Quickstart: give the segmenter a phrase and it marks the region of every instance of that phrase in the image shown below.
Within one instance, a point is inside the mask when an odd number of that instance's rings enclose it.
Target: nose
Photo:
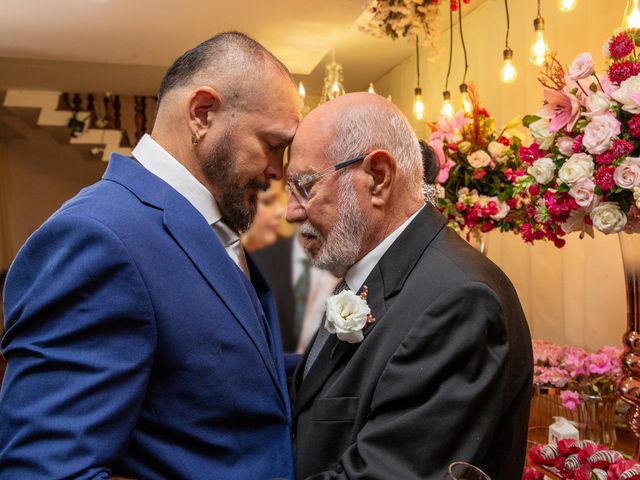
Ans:
[[[283,177],[283,154],[276,154],[269,158],[267,166],[265,170],[265,174],[268,178],[272,179],[279,180]]]
[[[293,194],[289,192],[285,219],[290,223],[300,223],[304,222],[307,218],[306,210],[299,202]]]

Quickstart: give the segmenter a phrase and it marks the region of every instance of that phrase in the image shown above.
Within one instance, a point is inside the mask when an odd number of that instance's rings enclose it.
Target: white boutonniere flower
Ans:
[[[366,301],[368,289],[365,285],[362,292],[359,296],[354,292],[350,290],[345,290],[329,298],[326,302],[326,317],[324,327],[329,333],[336,334],[339,340],[351,343],[360,343],[364,337],[363,332],[367,325],[375,321],[370,309]],[[336,346],[332,349],[332,357]]]

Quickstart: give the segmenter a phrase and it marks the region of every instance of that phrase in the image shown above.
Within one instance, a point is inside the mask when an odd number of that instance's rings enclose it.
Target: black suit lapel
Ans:
[[[426,205],[395,242],[390,247],[370,274],[364,284],[369,287],[367,301],[376,320],[373,324],[369,325],[364,333],[364,342],[375,326],[384,320],[384,316],[388,308],[388,302],[398,293],[420,257],[436,235],[444,228],[446,222],[443,216],[432,206]],[[317,395],[333,372],[353,355],[360,344],[349,344],[345,342],[339,342],[332,357],[331,352],[338,340],[336,335],[331,334],[306,377],[301,379],[312,341],[305,352],[294,376],[293,393],[295,406],[294,415],[306,409]]]

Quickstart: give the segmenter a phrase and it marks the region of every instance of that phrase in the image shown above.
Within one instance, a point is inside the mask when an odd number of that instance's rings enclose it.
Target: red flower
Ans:
[[[610,67],[608,74],[609,78],[611,82],[618,85],[627,79],[635,75],[636,73],[636,66],[631,62],[621,62],[617,63],[613,63]]]
[[[614,158],[618,158],[625,157],[633,151],[634,147],[631,143],[625,140],[618,139],[620,140],[615,140],[611,149],[612,154]]]
[[[629,133],[635,138],[640,138],[640,115],[633,115],[633,117],[628,121]]]
[[[538,144],[532,143],[530,147],[520,147],[518,151],[518,155],[519,155],[523,163],[530,165],[536,160],[544,156],[544,152],[540,148]]]
[[[482,233],[486,233],[490,231],[494,228],[492,223],[490,222],[488,222],[481,225],[480,230]]]
[[[579,153],[581,149],[584,135],[580,133],[574,140],[572,147],[574,153]]]
[[[462,202],[457,202],[455,205],[456,211],[460,212],[464,211],[466,207],[465,206]]]
[[[615,182],[613,176],[615,170],[615,166],[601,166],[597,171],[595,175],[594,182],[597,185],[604,191],[608,191],[615,187]]]
[[[507,198],[506,202],[509,207],[513,209],[517,207],[518,201],[518,199],[513,197],[508,199]]]
[[[528,190],[530,195],[535,196],[539,194],[540,192],[540,190],[539,185],[535,184],[537,185],[531,185]]]
[[[614,158],[614,157],[611,151],[608,151],[604,153],[599,155],[596,155],[595,160],[597,164],[603,165],[607,165],[613,162]]]
[[[483,169],[479,169],[474,172],[474,178],[477,180],[482,180],[486,175],[486,171]]]
[[[611,57],[615,59],[619,59],[625,57],[631,53],[634,48],[634,44],[632,39],[624,32],[614,37],[610,44],[609,49]]]
[[[509,139],[504,136],[501,136],[498,140],[499,143],[503,144],[503,145],[508,147],[510,146],[510,142]]]

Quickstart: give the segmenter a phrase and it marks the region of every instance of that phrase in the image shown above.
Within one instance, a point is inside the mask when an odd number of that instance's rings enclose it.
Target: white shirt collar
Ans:
[[[347,272],[345,276],[345,280],[350,289],[356,292],[362,287],[365,281],[375,266],[390,247],[412,221],[424,207],[424,204],[410,217],[401,225],[389,235],[379,244],[351,267]]]
[[[220,211],[214,198],[210,191],[195,178],[188,169],[170,154],[149,135],[145,133],[132,152],[133,157],[138,161],[149,171],[167,183],[188,200],[204,217],[211,226],[221,219]]]

